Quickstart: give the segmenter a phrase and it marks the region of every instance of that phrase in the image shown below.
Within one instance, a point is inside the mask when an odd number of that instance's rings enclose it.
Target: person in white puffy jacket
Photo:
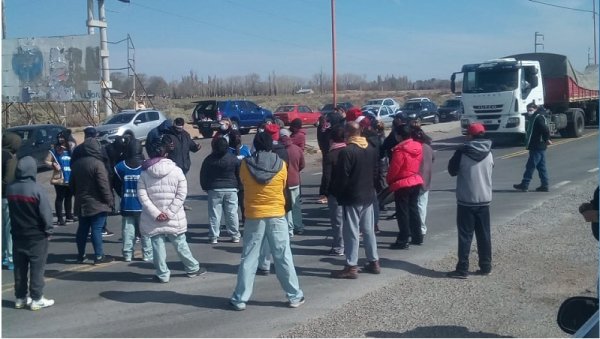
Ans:
[[[151,238],[153,250],[153,260],[156,271],[155,280],[162,283],[167,283],[171,275],[166,263],[165,239],[167,238],[174,246],[177,253],[185,268],[187,276],[191,278],[206,273],[206,269],[199,266],[198,262],[193,256],[186,241],[187,221],[183,206],[187,193],[187,180],[181,169],[171,160],[167,158],[169,151],[173,149],[173,141],[169,135],[164,135],[161,139],[161,143],[149,152],[150,159],[143,162],[141,174],[138,183],[138,197],[142,205],[142,211],[140,221],[140,230],[143,235]]]

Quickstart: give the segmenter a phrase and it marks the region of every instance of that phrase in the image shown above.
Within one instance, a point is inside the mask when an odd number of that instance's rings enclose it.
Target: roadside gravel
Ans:
[[[590,227],[576,211],[580,203],[590,200],[598,181],[591,180],[572,187],[562,195],[551,198],[535,208],[516,216],[505,225],[492,225],[493,263],[493,275],[486,277],[470,276],[468,280],[445,279],[445,272],[453,270],[456,262],[456,248],[440,260],[426,263],[417,274],[409,274],[404,278],[353,301],[324,317],[310,320],[280,335],[284,337],[566,337],[556,324],[556,313],[561,302],[568,297],[579,295],[595,295],[598,267],[598,244],[592,235]],[[474,239],[471,257],[471,272],[477,269],[477,255]],[[360,279],[355,282],[360,289]]]

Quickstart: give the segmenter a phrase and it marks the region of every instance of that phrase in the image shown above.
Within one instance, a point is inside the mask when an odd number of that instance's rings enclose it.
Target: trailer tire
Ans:
[[[575,110],[571,112],[572,114],[572,120],[568,122],[566,128],[560,131],[561,136],[565,137],[569,137],[576,138],[580,137],[583,133],[585,125],[585,118],[583,114],[580,110]]]

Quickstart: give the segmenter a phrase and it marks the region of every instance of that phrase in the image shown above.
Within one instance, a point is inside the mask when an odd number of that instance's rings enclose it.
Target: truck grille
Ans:
[[[503,105],[499,104],[500,105],[483,105],[473,106],[473,109],[476,114],[481,113],[501,113],[503,108]]]
[[[484,127],[485,125],[485,130],[488,131],[494,131],[498,130],[498,129],[500,125],[498,124],[485,124]]]
[[[501,117],[501,115],[497,115],[493,114],[495,115],[477,115],[477,119],[481,120],[488,119],[500,119]]]

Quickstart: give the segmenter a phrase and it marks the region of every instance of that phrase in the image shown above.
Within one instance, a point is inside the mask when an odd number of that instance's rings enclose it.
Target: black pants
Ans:
[[[458,246],[458,262],[455,270],[462,272],[468,272],[469,266],[469,256],[473,235],[475,233],[477,244],[477,248],[479,259],[479,266],[482,271],[487,272],[491,271],[492,251],[491,245],[490,222],[489,206],[466,206],[458,205],[457,210]]]
[[[34,300],[38,300],[43,296],[45,264],[46,265],[48,250],[48,238],[36,240],[24,239],[17,239],[13,237],[14,282],[15,286],[15,297],[22,299],[26,298],[28,290],[31,298]],[[28,273],[29,273],[32,280],[28,281]]]
[[[73,194],[69,186],[65,185],[54,185],[56,193],[55,206],[56,215],[59,222],[64,221],[63,216],[63,206],[64,204],[64,209],[67,219],[73,219],[72,208],[72,200]]]
[[[396,216],[399,232],[396,242],[399,243],[408,243],[410,235],[411,238],[411,242],[419,244],[423,241],[420,216],[418,208],[418,197],[420,186],[412,186],[414,187],[402,188],[394,192],[396,212]]]

